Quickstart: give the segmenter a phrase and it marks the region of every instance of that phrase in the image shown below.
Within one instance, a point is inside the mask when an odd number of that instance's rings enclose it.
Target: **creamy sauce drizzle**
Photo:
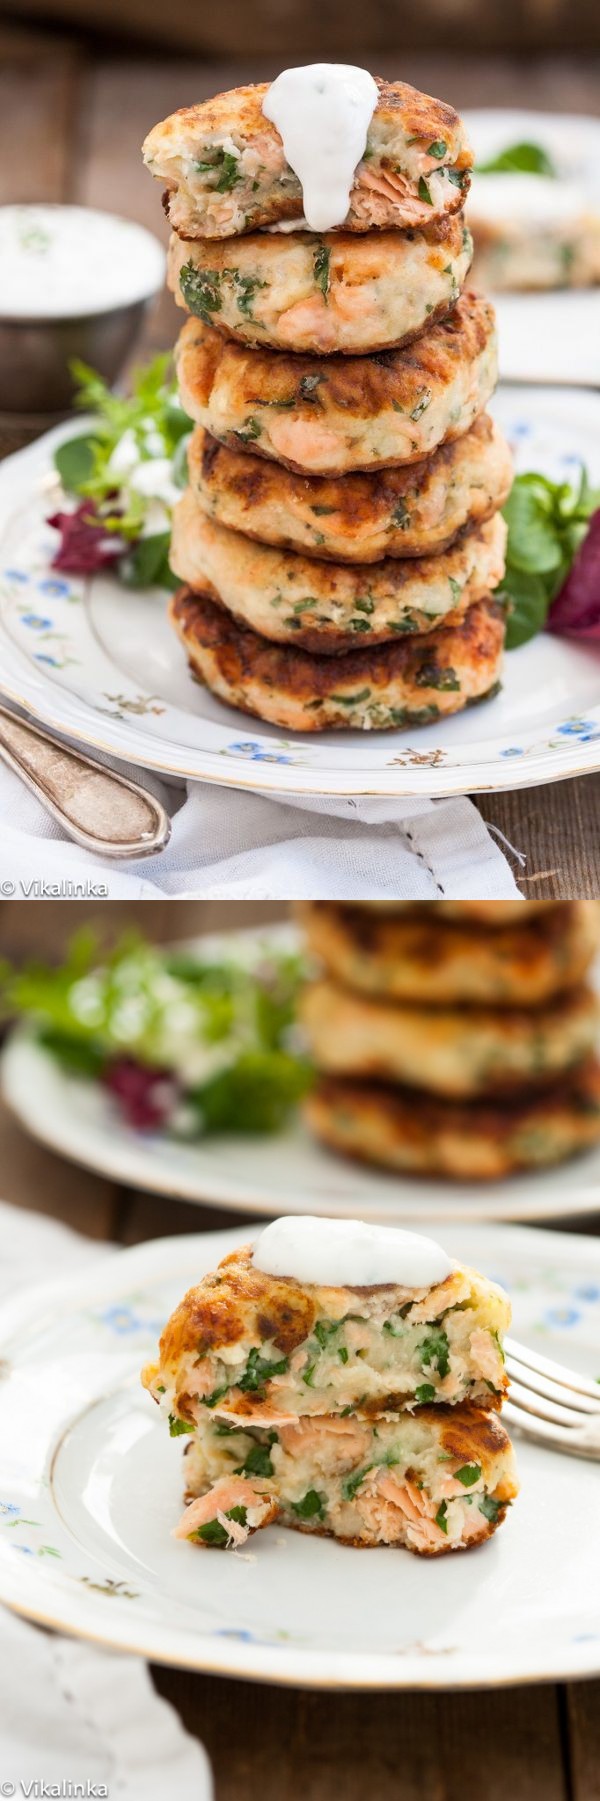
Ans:
[[[287,161],[302,185],[306,221],[312,230],[326,231],[342,224],[347,216],[354,173],[364,154],[369,124],[378,101],[378,91],[372,76],[364,69],[348,65],[317,63],[281,72],[268,90],[263,103],[263,112],[275,125],[282,139]]]
[[[429,1238],[406,1231],[356,1221],[298,1216],[275,1220],[261,1232],[254,1246],[253,1261],[257,1268],[276,1277],[288,1276],[300,1281],[324,1286],[351,1287],[396,1285],[411,1290],[426,1289],[446,1279],[454,1266],[441,1247]]]

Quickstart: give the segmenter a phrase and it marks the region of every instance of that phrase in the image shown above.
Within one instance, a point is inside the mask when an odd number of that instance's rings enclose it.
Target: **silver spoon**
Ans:
[[[59,822],[72,840],[83,848],[113,859],[145,857],[163,850],[170,839],[171,822],[163,807],[151,793],[121,775],[109,770],[82,751],[58,742],[45,731],[0,706],[0,756],[21,778],[47,809]]]

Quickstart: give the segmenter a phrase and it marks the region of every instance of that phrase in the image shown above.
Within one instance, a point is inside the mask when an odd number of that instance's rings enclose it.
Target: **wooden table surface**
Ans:
[[[149,126],[175,108],[236,82],[276,73],[263,65],[203,64],[191,57],[177,60],[135,53],[101,56],[69,37],[0,25],[0,201],[70,200],[111,209],[141,221],[166,238],[158,188],[141,166],[140,144]],[[524,895],[531,897],[597,896],[600,892],[600,776],[589,776],[537,789],[474,798],[484,818],[499,828],[527,862],[513,865]],[[430,92],[440,94],[457,105],[521,105],[584,112],[597,112],[599,59],[518,61],[411,54],[402,60],[402,76]],[[166,347],[174,341],[181,319],[166,293],[148,323],[145,347]],[[21,446],[28,433],[5,422],[0,425],[0,455]],[[398,73],[398,59],[383,59],[381,73]]]
[[[345,1801],[488,1801],[600,1801],[600,1682],[540,1685],[454,1694],[314,1693],[156,1668],[153,1673],[157,1689],[174,1703],[190,1730],[204,1741],[215,1771],[216,1801]],[[94,1239],[130,1244],[166,1234],[248,1224],[240,1215],[139,1194],[82,1171],[30,1141],[0,1103],[0,1161],[3,1199],[54,1216]],[[0,906],[0,956],[57,953],[74,918],[67,902],[49,911],[42,901],[27,908],[12,902]],[[105,908],[112,934],[140,918],[149,934],[163,940],[173,935],[173,909],[168,904],[150,902]],[[178,919],[184,933],[223,926],[223,908],[214,903],[180,903]],[[274,914],[275,908],[234,906],[229,922],[233,927]],[[89,920],[94,909],[81,905],[77,915]]]

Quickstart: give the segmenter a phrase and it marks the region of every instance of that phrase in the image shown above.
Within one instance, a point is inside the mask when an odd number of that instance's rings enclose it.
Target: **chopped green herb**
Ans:
[[[344,1365],[348,1363],[348,1352],[347,1347],[343,1346],[338,1349],[337,1354],[338,1358]]]
[[[198,173],[211,172],[219,174],[219,179],[214,185],[215,191],[222,193],[231,191],[243,178],[239,166],[239,158],[235,155],[221,147],[216,147],[214,155],[211,160],[194,162],[194,166]]]
[[[181,268],[179,283],[182,295],[190,312],[207,324],[211,324],[213,314],[220,311],[222,307],[222,298],[219,273],[208,269],[196,268],[191,261]]]
[[[248,319],[252,319],[252,305],[257,292],[265,288],[267,284],[256,277],[240,275],[238,271],[225,270],[224,274],[230,277],[234,283],[237,290],[237,304],[239,312]]]
[[[213,1519],[196,1529],[189,1537],[198,1539],[209,1545],[222,1548],[228,1544],[231,1536],[218,1519]],[[224,1517],[245,1526],[247,1522],[247,1509],[242,1506],[235,1506],[226,1512]]]
[[[418,184],[418,196],[421,201],[429,205],[433,205],[432,197],[429,186],[424,176],[421,176]]]
[[[243,1392],[255,1393],[265,1385],[273,1376],[286,1373],[289,1366],[289,1361],[287,1357],[274,1361],[263,1357],[259,1348],[253,1347],[250,1351],[245,1372],[237,1381],[236,1386]]]
[[[462,592],[461,584],[454,578],[451,575],[448,579],[451,592],[453,599],[456,603],[460,600]]]
[[[345,1479],[342,1484],[342,1495],[345,1500],[353,1500],[368,1473],[375,1465],[369,1464]]]
[[[479,1499],[479,1510],[491,1524],[495,1524],[502,1507],[503,1503],[495,1500],[492,1496],[486,1494]]]
[[[303,1373],[302,1378],[305,1385],[310,1387],[314,1386],[313,1378],[316,1367],[316,1363],[314,1362],[309,1364]]]
[[[439,160],[443,158],[447,150],[447,143],[443,140],[436,140],[428,145],[427,154]]]
[[[448,1337],[444,1328],[432,1326],[419,1347],[422,1367],[434,1366],[438,1371],[439,1375],[443,1379],[448,1375],[450,1367],[450,1349]]]
[[[371,691],[368,687],[350,695],[335,692],[330,695],[331,700],[349,707],[356,705],[364,701],[370,696]]]
[[[455,1478],[465,1487],[470,1488],[480,1479],[482,1472],[481,1467],[475,1464],[467,1464],[455,1471]]]
[[[243,443],[255,441],[261,436],[261,424],[253,417],[249,417],[245,422],[245,430],[237,429],[234,434],[237,439]]]
[[[459,692],[461,688],[460,681],[452,667],[440,668],[434,663],[425,663],[419,668],[415,675],[415,681],[417,685],[444,692]]]
[[[193,1434],[196,1428],[194,1423],[190,1423],[173,1414],[169,1414],[169,1428],[170,1436],[175,1437],[187,1434]]]
[[[214,1408],[218,1403],[228,1392],[230,1384],[226,1384],[214,1389],[210,1395],[201,1397],[201,1404],[210,1409]]]
[[[448,1531],[447,1518],[447,1503],[444,1499],[440,1505],[435,1516],[436,1523],[446,1535]]]
[[[314,255],[314,273],[316,282],[322,293],[326,299],[329,290],[330,268],[330,261],[331,253],[330,248],[323,243],[319,243]]]
[[[436,1389],[432,1384],[426,1383],[418,1386],[415,1391],[415,1399],[420,1404],[426,1404],[435,1401],[436,1397]]]
[[[324,1349],[331,1338],[337,1334],[340,1329],[342,1322],[323,1319],[316,1322],[314,1328],[314,1335],[317,1339],[322,1349]]]
[[[302,1519],[323,1518],[326,1510],[327,1498],[311,1488],[298,1503],[291,1503],[293,1511]]]
[[[270,1452],[270,1448],[275,1441],[276,1435],[271,1433],[267,1444],[254,1444],[246,1456],[244,1462],[234,1473],[246,1476],[271,1477],[274,1473]]]

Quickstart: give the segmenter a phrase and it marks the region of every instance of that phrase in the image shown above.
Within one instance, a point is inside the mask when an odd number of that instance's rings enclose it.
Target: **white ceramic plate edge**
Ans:
[[[130,1617],[117,1597],[111,1598],[105,1626],[103,1613],[107,1600],[78,1590],[72,1595],[61,1590],[58,1614],[41,1605],[35,1596],[45,1578],[29,1569],[28,1559],[14,1580],[0,1562],[0,1598],[14,1610],[41,1625],[164,1664],[283,1685],[354,1689],[453,1689],[515,1686],[525,1683],[589,1678],[600,1675],[600,1639],[564,1649],[557,1663],[550,1652],[531,1669],[523,1645],[516,1645],[512,1670],[482,1669],[477,1650],[471,1655],[453,1653],[453,1675],[444,1677],[446,1654],[405,1652],[391,1655],[304,1651],[297,1647],[259,1645],[233,1646],[224,1638],[216,1652],[214,1637],[199,1635],[194,1652],[186,1648],[178,1631],[145,1620],[140,1642],[131,1631]],[[30,1324],[39,1327],[45,1312],[51,1320],[72,1301],[77,1308],[115,1298],[124,1281],[129,1290],[160,1272],[178,1271],[186,1255],[201,1243],[216,1261],[240,1242],[240,1230],[155,1240],[108,1255],[87,1274],[79,1271],[57,1283],[38,1287],[0,1307],[0,1352],[5,1356]],[[551,1259],[559,1239],[561,1255],[570,1241],[557,1234],[505,1226],[492,1228],[493,1233],[543,1249]],[[580,1239],[571,1242],[581,1255],[587,1246],[591,1262],[600,1260],[600,1242]]]

